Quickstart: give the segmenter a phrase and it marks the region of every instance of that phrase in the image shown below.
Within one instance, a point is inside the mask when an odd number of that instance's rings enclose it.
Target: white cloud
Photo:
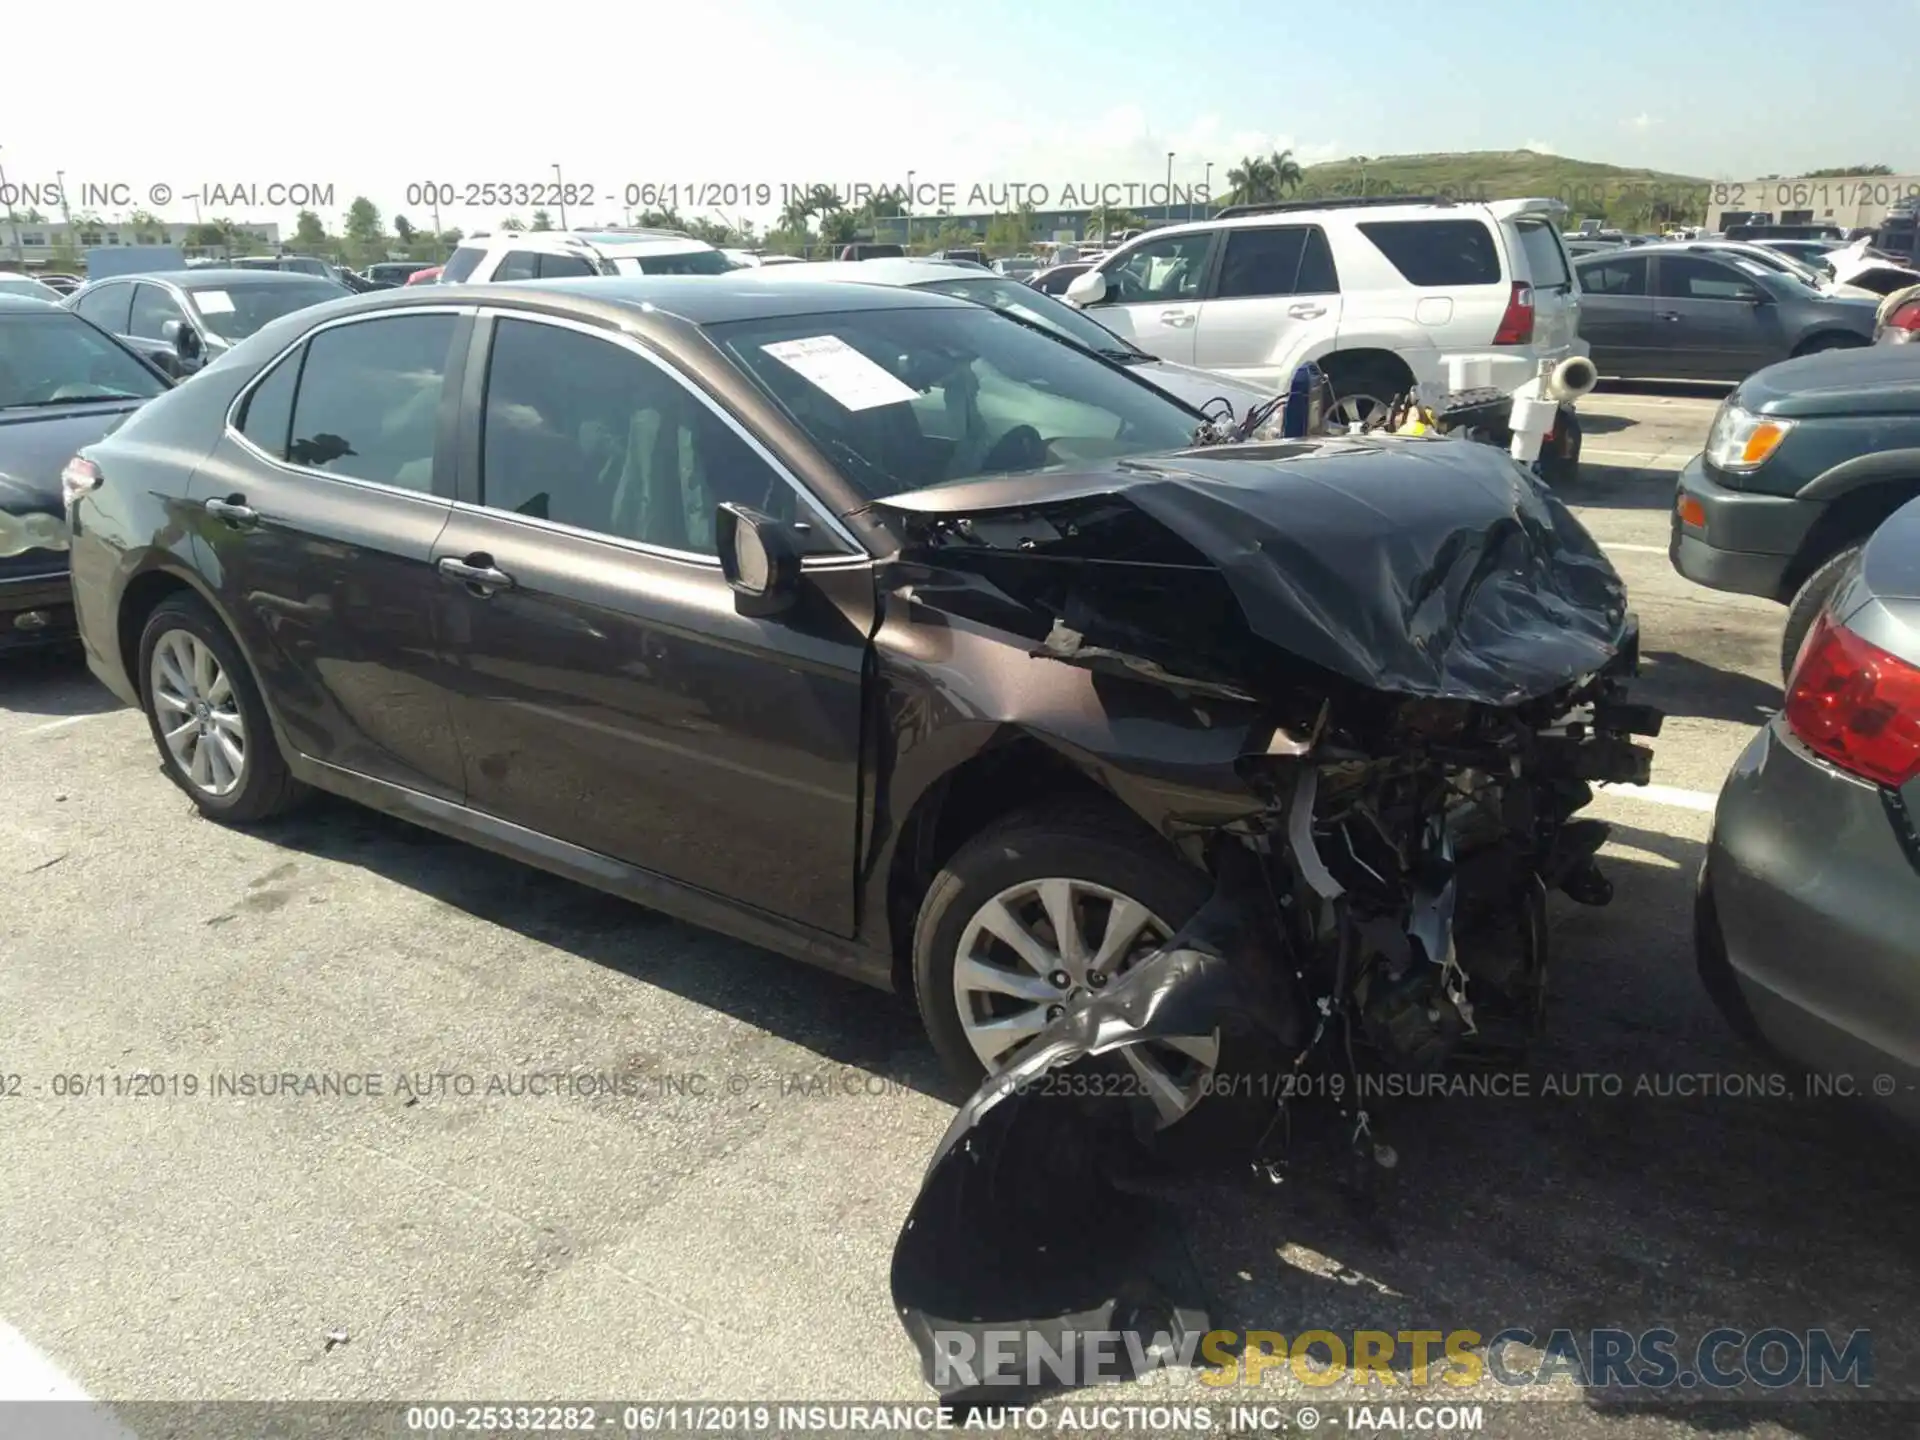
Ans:
[[[1524,142],[1522,149],[1544,155],[1554,155],[1558,153],[1556,148],[1551,142],[1535,139],[1530,139]]]
[[[1643,133],[1651,130],[1661,123],[1658,119],[1643,111],[1637,115],[1620,121],[1622,128]]]

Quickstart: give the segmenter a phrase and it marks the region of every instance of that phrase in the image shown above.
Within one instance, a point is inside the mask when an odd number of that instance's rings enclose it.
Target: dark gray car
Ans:
[[[105,278],[89,284],[67,299],[65,307],[109,332],[177,378],[192,374],[273,320],[318,303],[346,297],[354,292],[330,280],[267,268],[202,268]]]
[[[1592,360],[1603,376],[1736,382],[1768,364],[1817,351],[1872,343],[1876,301],[1827,295],[1793,276],[1732,254],[1712,253],[1684,243],[1642,246],[1574,260],[1582,293],[1581,336],[1589,342]]]
[[[1897,511],[1872,538],[1808,636],[1790,681],[1784,710],[1756,735],[1722,789],[1696,897],[1696,946],[1701,979],[1735,1028],[1859,1094],[1920,1119],[1920,968],[1914,961],[1920,932],[1920,601],[1920,501]]]

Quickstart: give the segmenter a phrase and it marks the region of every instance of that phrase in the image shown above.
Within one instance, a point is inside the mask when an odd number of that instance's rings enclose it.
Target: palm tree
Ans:
[[[1279,202],[1302,183],[1303,173],[1290,150],[1273,151],[1266,157],[1247,156],[1229,170],[1227,178],[1230,186],[1229,203],[1242,204],[1269,204]]]
[[[814,184],[807,193],[807,200],[811,213],[822,217],[826,217],[844,212],[847,208],[836,190],[831,186],[824,184]]]
[[[814,213],[810,198],[811,192],[794,193],[781,211],[778,228],[796,233],[804,233]]]

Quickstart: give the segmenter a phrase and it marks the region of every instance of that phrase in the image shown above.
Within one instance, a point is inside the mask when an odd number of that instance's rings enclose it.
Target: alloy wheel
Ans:
[[[237,789],[244,779],[247,751],[246,726],[229,676],[205,641],[189,631],[175,628],[162,635],[152,651],[148,688],[162,739],[182,775],[200,792],[215,799],[227,796]]]
[[[1370,394],[1350,394],[1337,397],[1331,408],[1330,417],[1334,422],[1346,427],[1368,423],[1385,414],[1389,407],[1386,402]]]
[[[962,933],[953,973],[954,997],[963,1030],[979,1061],[991,1073],[1013,1063],[1041,1031],[1067,1011],[1083,1006],[1140,960],[1156,951],[1173,935],[1169,926],[1140,902],[1115,890],[1082,880],[1051,877],[1019,882],[991,898],[974,913]],[[1150,1041],[1123,1047],[1119,1052],[1154,1108],[1161,1129],[1181,1118],[1199,1102],[1219,1061],[1220,1043],[1217,1031],[1213,1036]]]

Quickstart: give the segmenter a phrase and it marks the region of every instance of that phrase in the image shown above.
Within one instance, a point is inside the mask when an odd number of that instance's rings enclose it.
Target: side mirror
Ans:
[[[1066,289],[1065,297],[1069,302],[1079,306],[1086,306],[1100,303],[1106,297],[1108,288],[1104,275],[1096,270],[1085,272],[1072,280]]]
[[[201,342],[197,333],[189,323],[183,320],[170,320],[163,322],[161,329],[161,339],[172,347],[175,354],[182,362],[190,363],[198,359],[201,352]]]
[[[716,507],[715,535],[724,574],[735,595],[736,610],[742,615],[759,618],[779,614],[793,607],[800,594],[800,554],[788,527],[764,514],[739,504],[723,503]]]

